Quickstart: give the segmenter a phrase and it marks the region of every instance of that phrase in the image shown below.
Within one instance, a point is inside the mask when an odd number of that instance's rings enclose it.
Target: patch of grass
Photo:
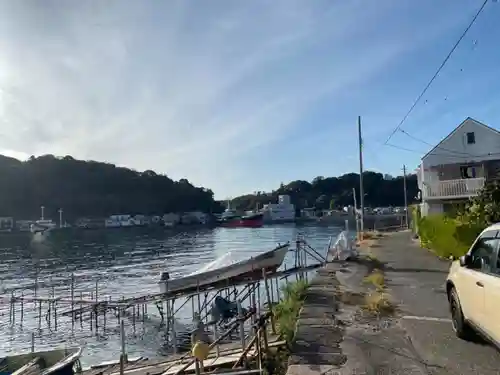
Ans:
[[[364,304],[365,299],[365,295],[361,293],[359,293],[348,291],[337,291],[336,296],[337,300],[344,304],[354,306],[359,306]]]
[[[395,304],[393,303],[388,294],[380,291],[375,291],[365,296],[365,304],[363,308],[370,313],[379,316],[388,316],[394,314],[396,310]]]
[[[365,231],[362,233],[362,237],[364,240],[375,239],[379,239],[384,237],[384,234],[380,232],[376,231]]]
[[[298,316],[306,295],[307,289],[309,286],[306,280],[300,280],[296,282],[287,284],[282,288],[283,294],[283,299],[273,307],[273,311],[276,321],[277,331],[280,336],[290,344],[293,340]]]
[[[364,278],[364,282],[367,283],[372,284],[378,291],[382,291],[385,287],[385,278],[383,272],[379,269],[374,269],[371,273]]]

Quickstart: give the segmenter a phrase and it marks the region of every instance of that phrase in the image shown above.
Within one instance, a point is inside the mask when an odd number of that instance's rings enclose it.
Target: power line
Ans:
[[[484,0],[482,5],[477,12],[472,20],[462,34],[458,40],[454,45],[451,50],[448,54],[424,89],[410,108],[398,125],[392,132],[387,139],[384,144],[387,144],[394,135],[401,127],[416,106],[420,101],[434,81],[440,72],[446,64],[455,50],[466,35],[475,22],[478,17],[481,13],[489,0]]]
[[[440,146],[439,145],[434,145],[426,141],[416,137],[410,134],[404,130],[403,129],[399,129],[399,131],[416,141],[420,142],[429,146],[433,148],[433,149],[437,149],[442,150],[448,152],[452,154],[459,154],[457,155],[452,155],[455,156],[461,156],[459,155],[466,156],[475,156],[471,154],[470,153],[457,151],[448,149]]]
[[[428,152],[426,151],[421,151],[407,148],[392,144],[390,143],[385,144],[385,146],[387,146],[404,151],[420,154],[420,155],[425,154]],[[457,157],[457,155],[440,153],[433,153],[433,155],[436,155],[448,157]]]
[[[392,144],[388,143],[389,144],[385,144],[385,146],[393,147],[393,148],[404,151],[420,154],[425,154],[425,151],[421,151],[407,148]],[[469,155],[462,155],[464,157],[469,156],[477,158],[489,156],[500,155],[500,151],[496,153],[491,153],[479,155],[467,154]],[[440,153],[434,153],[432,154],[437,156],[452,157],[457,157],[461,156],[461,155],[457,155]]]

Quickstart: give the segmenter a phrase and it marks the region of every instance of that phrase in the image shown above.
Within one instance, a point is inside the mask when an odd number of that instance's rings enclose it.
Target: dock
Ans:
[[[56,331],[63,320],[66,325],[86,327],[94,334],[119,335],[121,344],[120,360],[101,364],[78,370],[84,375],[117,375],[121,374],[136,375],[171,375],[185,373],[200,373],[206,370],[229,366],[233,370],[239,370],[249,359],[262,365],[262,354],[286,344],[278,337],[273,316],[270,312],[272,306],[283,298],[280,285],[292,279],[308,279],[308,273],[326,264],[326,257],[308,245],[304,238],[298,237],[295,243],[293,267],[273,272],[262,270],[243,280],[226,279],[219,282],[175,292],[150,294],[141,296],[121,297],[101,295],[98,280],[93,290],[83,289],[76,284],[74,274],[67,283],[68,287],[66,294],[56,294],[53,286],[47,295],[40,295],[36,282],[32,289],[11,291],[8,295],[0,296],[0,300],[9,306],[9,321],[11,326],[23,326],[27,308],[36,314],[38,330],[32,333],[31,351],[36,350],[38,336],[47,328],[51,331]],[[153,316],[152,309],[166,335],[164,343],[168,353],[160,358],[127,358],[126,329],[143,323]],[[213,314],[213,303],[218,296],[237,304],[237,314],[230,319],[214,319]],[[204,358],[194,358],[190,350],[201,339],[210,347]],[[190,316],[178,317],[179,309],[190,310]],[[184,330],[179,332],[179,321],[186,325]],[[105,329],[110,326],[120,329]]]

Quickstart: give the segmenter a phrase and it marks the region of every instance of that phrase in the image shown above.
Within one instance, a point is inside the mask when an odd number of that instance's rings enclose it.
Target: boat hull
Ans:
[[[182,278],[169,280],[163,280],[159,282],[160,292],[167,293],[178,292],[195,288],[206,287],[227,280],[232,282],[248,279],[258,279],[262,277],[262,268],[267,273],[274,272],[281,266],[288,251],[290,244],[288,243],[272,250],[256,256],[225,267],[220,268],[197,274],[193,274]]]
[[[263,215],[253,215],[255,216],[238,218],[227,220],[221,222],[221,226],[225,227],[234,228],[239,228],[243,227],[252,228],[258,228],[262,226],[263,226]]]
[[[74,375],[74,366],[81,356],[82,348],[74,348],[72,349],[58,349],[42,352],[36,352],[16,355],[3,358],[0,358],[0,366],[9,373],[19,375],[30,374],[34,372],[40,375]],[[39,359],[44,367],[40,368]]]

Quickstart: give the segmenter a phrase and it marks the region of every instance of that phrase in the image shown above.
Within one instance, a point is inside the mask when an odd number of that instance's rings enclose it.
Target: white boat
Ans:
[[[79,360],[82,352],[82,348],[73,348],[71,349],[58,349],[42,352],[34,352],[16,355],[0,358],[0,373],[15,375],[71,375],[75,373],[74,368],[75,363]]]
[[[30,230],[32,233],[43,232],[41,233],[46,232],[56,228],[57,226],[58,225],[51,220],[49,219],[41,219],[36,221],[32,224],[30,226]]]
[[[290,243],[278,246],[274,249],[240,261],[234,261],[230,260],[230,252],[226,256],[211,263],[191,274],[177,279],[170,279],[168,272],[163,272],[159,284],[161,294],[162,293],[176,292],[203,287],[207,287],[213,284],[226,280],[236,281],[250,278],[259,280],[262,276],[262,268],[269,272],[275,272],[281,265],[289,249]],[[221,267],[221,263],[225,264]]]

